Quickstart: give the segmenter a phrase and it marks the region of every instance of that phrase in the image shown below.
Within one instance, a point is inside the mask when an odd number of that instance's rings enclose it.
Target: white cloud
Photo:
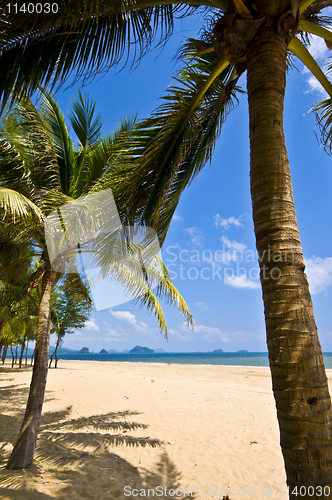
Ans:
[[[99,326],[95,323],[95,319],[94,318],[90,318],[92,319],[87,320],[84,326],[85,329],[89,330],[98,331],[100,330]]]
[[[195,306],[199,308],[201,310],[207,310],[208,308],[207,304],[206,304],[202,302],[199,302],[195,303]]]
[[[226,274],[225,279],[225,284],[237,289],[256,289],[260,287],[259,283],[248,278],[245,274],[241,274],[240,276],[230,275]]]
[[[310,39],[310,46],[306,47],[313,57],[318,63],[324,61],[328,55],[329,51],[324,40],[316,35],[312,35]],[[307,76],[307,82],[308,88],[304,93],[309,93],[320,94],[320,96],[327,97],[327,93],[325,90],[316,78],[309,70],[305,65],[302,73]],[[324,66],[321,67],[324,69]]]
[[[227,246],[230,250],[232,250],[236,252],[244,252],[247,248],[247,246],[245,244],[238,242],[235,240],[231,240],[226,237],[227,236],[222,236],[220,239],[223,244]]]
[[[168,329],[168,333],[174,337],[180,340],[187,341],[192,341],[193,339],[193,330],[190,328],[188,328],[186,323],[183,323],[180,328],[182,331],[177,330],[179,329]]]
[[[119,340],[121,336],[121,334],[110,328],[107,328],[106,333],[106,337],[111,340]]]
[[[135,325],[135,329],[141,333],[145,333],[149,331],[149,326],[145,323],[141,321],[137,321]]]
[[[305,260],[306,268],[306,272],[309,281],[310,291],[312,294],[316,294],[326,290],[326,288],[332,284],[332,257],[322,258],[314,256]]]
[[[115,317],[120,320],[128,322],[133,325],[135,325],[137,321],[135,315],[131,313],[128,311],[114,311],[111,309],[108,311]]]
[[[207,341],[211,342],[212,341],[219,340],[225,342],[229,342],[229,336],[224,332],[218,328],[204,325],[195,325],[195,332],[203,334],[203,338]]]
[[[222,257],[221,261],[225,263],[236,262],[241,261],[242,263],[245,259],[244,253],[247,249],[246,245],[235,240],[229,240],[226,236],[222,236],[219,240],[223,243],[223,247]],[[226,246],[227,250],[224,250]]]
[[[310,46],[307,47],[311,55],[317,60],[318,60],[322,59],[326,57],[329,51],[329,50],[325,42],[321,37],[314,35],[312,35],[310,39]]]
[[[183,219],[176,211],[173,216],[173,220],[176,221],[183,221]]]
[[[186,232],[191,236],[191,241],[193,245],[198,246],[202,246],[203,244],[204,238],[200,229],[196,227],[190,227],[183,230]]]
[[[218,213],[213,217],[216,228],[217,227],[221,227],[224,229],[229,229],[230,226],[233,225],[237,227],[242,226],[243,226],[240,221],[240,220],[232,216],[227,219],[222,218]]]
[[[226,332],[217,327],[202,325],[195,324],[194,331],[186,326],[185,322],[181,324],[179,329],[170,329],[169,332],[172,335],[182,340],[191,341],[193,340],[193,334],[196,340],[203,339],[205,341],[210,343],[213,342],[220,348],[220,342],[228,343],[233,342],[240,346],[244,344],[248,343],[248,339],[252,337],[253,334],[248,335],[248,332],[240,331]],[[264,338],[264,332],[259,332],[259,338]]]
[[[133,326],[136,330],[142,333],[147,332],[149,329],[149,325],[141,321],[137,321],[136,316],[128,311],[114,311],[110,308],[109,311],[113,316],[119,320],[124,321],[128,323]]]
[[[308,89],[305,93],[309,93],[320,94],[320,96],[325,97],[327,97],[327,93],[320,83],[315,77],[315,76],[311,74],[308,79],[307,82],[309,88]]]

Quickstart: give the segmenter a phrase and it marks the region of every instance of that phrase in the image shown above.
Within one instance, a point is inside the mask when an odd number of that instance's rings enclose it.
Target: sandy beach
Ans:
[[[279,436],[269,370],[265,368],[78,361],[60,361],[58,369],[49,370],[43,414],[34,465],[26,471],[6,471],[4,467],[20,427],[26,402],[31,375],[31,367],[11,370],[8,364],[0,367],[1,414],[0,419],[0,497],[4,499],[33,500],[61,499],[68,500],[143,498],[172,498],[221,499],[226,493],[231,499],[244,498],[287,498],[283,461],[279,446]]]

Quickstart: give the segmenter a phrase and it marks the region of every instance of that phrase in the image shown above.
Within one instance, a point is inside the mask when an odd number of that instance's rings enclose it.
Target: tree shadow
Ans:
[[[18,432],[27,395],[27,389],[20,386],[11,385],[0,390],[0,397],[3,405],[11,411],[0,415],[0,440],[5,438],[5,443],[0,450],[0,498],[11,500],[90,500],[97,498],[103,500],[130,498],[128,493],[143,490],[148,497],[148,489],[156,491],[159,486],[159,493],[157,497],[163,500],[169,499],[169,490],[181,490],[180,480],[181,475],[169,458],[164,448],[165,443],[158,439],[149,437],[146,432],[148,428],[146,424],[139,422],[141,414],[134,411],[113,412],[87,417],[71,418],[71,407],[58,411],[45,413],[42,417],[34,464],[28,470],[6,471],[5,466]],[[130,463],[116,453],[116,447],[150,447],[160,449],[160,460],[151,471]],[[183,500],[196,498],[186,493],[175,497]]]

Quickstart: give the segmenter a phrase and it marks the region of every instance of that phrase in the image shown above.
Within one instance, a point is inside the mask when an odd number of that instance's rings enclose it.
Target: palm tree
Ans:
[[[52,322],[51,333],[56,333],[57,339],[55,349],[50,358],[49,367],[50,368],[54,356],[55,364],[55,368],[57,368],[57,352],[63,341],[66,334],[74,333],[78,329],[83,328],[90,315],[92,305],[91,300],[85,289],[82,289],[81,280],[77,276],[67,275],[67,281],[58,283],[53,289],[51,299],[51,304]]]
[[[171,34],[175,15],[190,15],[199,7],[205,8],[207,22],[200,40],[190,40],[184,45],[181,54],[186,66],[176,75],[176,81],[165,97],[165,101],[149,119],[139,125],[133,136],[132,147],[138,158],[136,164],[119,171],[119,191],[128,195],[123,199],[131,216],[154,227],[160,237],[164,238],[182,191],[211,157],[216,139],[236,97],[240,75],[246,72],[250,122],[250,174],[256,244],[259,255],[270,365],[288,484],[294,499],[302,486],[303,498],[320,497],[319,488],[332,488],[331,472],[332,452],[332,412],[322,352],[318,337],[304,264],[294,205],[291,180],[283,129],[283,110],[287,67],[293,54],[305,63],[332,98],[331,84],[306,48],[312,34],[320,36],[330,45],[332,41],[330,18],[324,16],[324,11],[332,2],[316,0],[146,0],[105,2],[67,2],[56,16],[42,17],[37,22],[30,16],[17,16],[13,12],[5,14],[0,51],[0,94],[3,106],[10,96],[15,99],[23,92],[32,92],[40,81],[58,84],[65,80],[73,69],[77,69],[77,77],[91,74],[119,61],[127,49],[136,44],[135,56],[140,57],[158,35],[164,40]],[[331,100],[322,107],[322,120],[327,119],[325,131],[329,131]],[[271,262],[270,255],[282,255],[282,259]],[[135,197],[128,198],[134,189]]]
[[[93,103],[79,95],[79,99],[74,100],[70,121],[78,139],[78,147],[74,147],[68,133],[64,119],[55,100],[48,94],[44,94],[39,112],[29,99],[3,120],[3,134],[0,145],[0,200],[3,210],[0,228],[8,238],[34,248],[35,255],[39,262],[26,287],[28,293],[35,288],[39,291],[40,298],[36,339],[35,360],[27,406],[22,427],[6,468],[13,469],[28,467],[32,465],[44,397],[48,366],[51,319],[51,295],[53,287],[62,280],[67,283],[67,289],[75,293],[77,287],[69,277],[53,268],[46,240],[45,220],[57,208],[75,200],[81,200],[88,194],[102,191],[112,186],[112,179],[123,154],[121,134],[130,124],[124,121],[119,129],[105,137],[100,137],[102,121],[99,115],[95,116]],[[159,328],[167,335],[165,319],[157,297],[165,297],[171,303],[175,302],[189,323],[193,321],[189,309],[179,293],[172,284],[167,273],[152,262],[145,261],[146,275],[155,274],[160,278],[156,291],[150,290],[147,279],[135,274],[135,258],[129,266],[116,265],[110,260],[104,259],[104,275],[108,271],[121,283],[125,283],[126,290],[132,291],[135,300],[155,314]],[[81,290],[86,290],[85,280],[77,274],[74,280],[79,281]],[[69,257],[71,273],[73,264],[73,250]]]
[[[38,309],[37,305],[38,297],[33,293],[27,293],[26,285],[33,270],[33,253],[32,249],[18,242],[11,241],[2,235],[0,246],[0,301],[1,305],[0,310],[0,352],[3,345],[5,351],[8,347],[8,339],[12,336],[12,339],[17,341],[21,345],[20,368],[22,364],[23,354],[28,338],[33,338],[33,331],[35,328],[35,319]],[[16,331],[17,335],[12,334]],[[3,354],[5,359],[6,353]],[[19,335],[23,332],[23,336]]]

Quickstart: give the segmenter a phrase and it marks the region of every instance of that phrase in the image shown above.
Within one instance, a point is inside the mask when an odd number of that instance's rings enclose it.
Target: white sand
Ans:
[[[34,465],[27,471],[0,471],[0,498],[26,500],[67,500],[143,498],[188,498],[221,500],[226,493],[234,500],[238,498],[287,498],[283,461],[279,445],[279,435],[269,369],[241,367],[75,361],[59,361],[59,369],[51,369],[49,373],[42,421]],[[1,450],[0,465],[5,465],[21,424],[31,375],[31,368],[13,369],[0,366],[0,446]],[[185,487],[186,496],[180,495]]]

